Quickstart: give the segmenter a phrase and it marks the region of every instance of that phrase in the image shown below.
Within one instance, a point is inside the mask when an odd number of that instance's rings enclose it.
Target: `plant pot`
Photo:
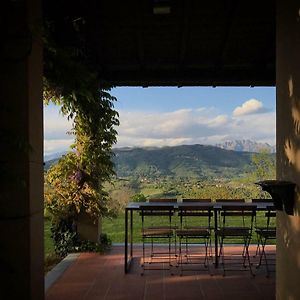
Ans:
[[[100,240],[100,235],[102,231],[102,218],[99,217],[96,221],[90,217],[91,216],[84,212],[82,212],[78,215],[77,224],[77,232],[81,240],[96,242],[98,243]]]

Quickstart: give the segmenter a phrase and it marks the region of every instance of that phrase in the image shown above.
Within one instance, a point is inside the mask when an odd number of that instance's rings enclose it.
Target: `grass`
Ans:
[[[162,195],[164,194],[164,190],[161,188],[156,188],[150,185],[146,185],[141,189],[141,193],[142,193],[148,197],[153,197],[158,195]]]
[[[103,221],[102,228],[103,232],[107,234],[112,241],[112,243],[124,243],[125,229],[124,231],[125,225],[125,218],[124,214],[120,214],[117,218],[111,219],[104,218]],[[141,220],[140,216],[136,213],[134,213],[133,216],[133,242],[136,243],[140,243],[141,241],[139,235],[140,237],[141,224]]]
[[[49,272],[53,267],[59,263],[62,259],[61,257],[55,254],[53,241],[51,237],[51,223],[49,219],[45,217],[44,222],[44,255],[45,253],[44,260],[44,267],[45,273]]]
[[[45,256],[52,255],[54,252],[54,245],[51,236],[51,221],[47,218],[45,218],[44,221],[44,246]]]

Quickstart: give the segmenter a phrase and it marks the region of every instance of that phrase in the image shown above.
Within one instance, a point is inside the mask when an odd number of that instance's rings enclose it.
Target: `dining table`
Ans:
[[[214,264],[216,269],[219,265],[218,248],[218,238],[217,234],[218,222],[218,212],[222,209],[227,206],[237,206],[254,207],[256,211],[263,211],[270,207],[274,206],[273,202],[267,201],[263,201],[263,198],[262,201],[254,202],[242,202],[238,201],[234,202],[225,202],[220,201],[216,202],[157,202],[129,202],[125,209],[125,230],[124,269],[125,273],[129,272],[132,261],[134,257],[133,254],[133,228],[134,224],[133,219],[133,212],[140,212],[142,206],[153,206],[172,207],[174,211],[178,211],[182,207],[186,206],[190,207],[192,206],[196,208],[203,206],[207,207],[211,206],[214,213],[213,220],[214,218],[214,227],[212,228],[214,232]]]

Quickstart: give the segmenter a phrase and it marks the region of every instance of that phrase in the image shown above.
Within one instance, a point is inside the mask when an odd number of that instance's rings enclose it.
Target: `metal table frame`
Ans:
[[[170,206],[176,210],[180,207],[184,207],[185,205],[198,207],[205,206],[212,206],[214,213],[214,220],[215,242],[215,268],[217,268],[219,263],[218,258],[218,238],[217,233],[215,229],[218,228],[218,211],[224,206],[228,205],[232,206],[236,204],[236,205],[241,206],[253,206],[259,211],[266,210],[266,208],[272,206],[273,204],[269,202],[250,202],[246,203],[236,202],[237,203],[231,202],[232,203],[224,202],[194,202],[174,203],[168,202],[160,203],[142,202],[144,203],[134,202],[130,202],[125,209],[125,238],[124,265],[124,269],[125,273],[129,272],[131,264],[133,257],[133,211],[139,211],[141,205],[149,205],[150,207],[154,205]]]

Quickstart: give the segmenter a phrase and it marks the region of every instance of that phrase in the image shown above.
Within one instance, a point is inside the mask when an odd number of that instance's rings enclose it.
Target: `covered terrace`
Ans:
[[[297,0],[257,1],[246,2],[233,0],[204,2],[176,0],[122,1],[95,0],[83,1],[24,0],[2,2],[1,17],[2,42],[1,49],[1,112],[0,133],[1,140],[0,245],[0,274],[1,280],[0,299],[44,299],[43,206],[43,101],[42,97],[43,47],[40,29],[36,30],[42,23],[43,18],[56,24],[58,41],[72,46],[71,26],[75,20],[83,20],[82,48],[91,63],[97,67],[99,78],[115,86],[266,86],[276,86],[277,124],[276,128],[277,148],[277,179],[291,181],[300,186],[299,133],[300,111],[300,6]],[[292,216],[280,210],[277,217],[277,234],[276,299],[300,299],[300,247],[299,188],[295,189]],[[107,269],[109,276],[113,275],[114,262],[118,255],[113,259],[113,252],[107,260],[99,258],[99,266],[111,262],[113,266]],[[124,273],[117,278],[123,286],[130,280]],[[158,275],[157,284],[164,285],[163,276]],[[124,289],[120,289],[120,293],[112,295],[110,299],[117,299]],[[80,288],[80,283],[74,280],[74,289]],[[246,298],[250,292],[246,289],[241,297]],[[58,296],[54,299],[66,299]],[[191,299],[196,297],[191,293]]]

